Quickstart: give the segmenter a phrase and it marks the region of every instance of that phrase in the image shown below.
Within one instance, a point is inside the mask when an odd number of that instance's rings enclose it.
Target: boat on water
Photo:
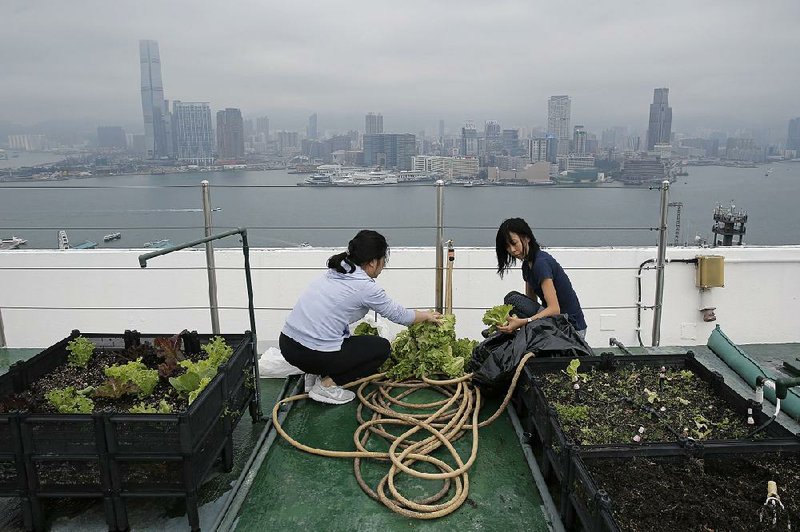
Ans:
[[[28,240],[15,236],[11,236],[13,237],[0,240],[0,250],[6,250],[15,249],[22,245],[26,244]]]
[[[143,247],[148,248],[163,248],[170,247],[172,244],[169,239],[161,239],[159,240],[151,241],[143,243]]]
[[[103,237],[103,241],[106,242],[119,239],[121,238],[121,232],[115,232],[106,235]]]

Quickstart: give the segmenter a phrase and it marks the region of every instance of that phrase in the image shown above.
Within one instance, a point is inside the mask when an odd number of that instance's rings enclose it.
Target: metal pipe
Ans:
[[[452,314],[453,310],[453,274],[455,255],[452,238],[447,241],[447,265],[446,272],[445,295],[444,302],[445,314]]]
[[[215,272],[215,261],[214,250],[212,242],[208,241],[205,245],[207,268],[209,299],[212,331],[215,335],[220,333],[216,275]],[[212,233],[212,215],[210,197],[210,189],[208,180],[201,181],[202,193],[202,199],[204,218],[205,237],[209,237]]]
[[[443,250],[444,240],[443,236],[444,222],[444,180],[436,180],[436,226],[437,230],[436,237],[436,254],[435,258],[436,264],[435,291],[435,304],[437,312],[443,312],[443,261]]]
[[[661,194],[660,217],[658,245],[658,250],[656,262],[656,283],[654,309],[651,346],[655,347],[659,346],[663,299],[666,241],[668,200],[670,184],[668,180],[662,181]]]
[[[4,327],[2,317],[2,309],[0,309],[0,348],[6,347],[6,340],[4,331]]]
[[[215,235],[209,236],[190,242],[167,248],[160,249],[146,254],[139,255],[138,259],[141,268],[146,268],[147,261],[153,258],[208,242],[239,234],[241,238],[243,252],[248,304],[252,350],[254,360],[253,369],[254,401],[251,405],[251,412],[254,422],[261,420],[263,416],[261,411],[258,360],[256,325],[249,257],[249,247],[247,237],[247,228],[237,228]]]

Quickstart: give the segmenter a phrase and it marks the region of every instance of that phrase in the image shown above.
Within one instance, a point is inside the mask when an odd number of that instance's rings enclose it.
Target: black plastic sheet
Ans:
[[[595,355],[591,348],[577,332],[564,315],[557,315],[533,321],[511,334],[495,333],[474,348],[469,367],[473,374],[473,381],[488,392],[503,392],[510,382],[516,369],[524,355],[532,351],[536,357],[578,357]]]

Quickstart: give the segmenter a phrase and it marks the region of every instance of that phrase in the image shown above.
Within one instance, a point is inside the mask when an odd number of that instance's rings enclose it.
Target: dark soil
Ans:
[[[86,368],[75,367],[65,363],[59,366],[52,372],[35,381],[28,390],[0,399],[0,412],[58,413],[45,396],[50,391],[71,386],[78,390],[91,386],[97,387],[107,380],[103,370],[108,366],[126,363],[141,358],[143,363],[150,369],[156,369],[163,360],[157,354],[154,348],[148,344],[143,344],[125,351],[96,349]],[[155,406],[163,399],[172,406],[173,413],[185,411],[189,402],[174,389],[166,378],[160,378],[152,395],[142,398],[135,394],[125,395],[117,399],[91,396],[95,412],[128,413],[130,408],[143,402],[148,405]],[[187,354],[186,358],[196,361],[200,359],[202,354],[193,355]],[[186,370],[180,367],[174,376],[178,376]]]
[[[562,428],[569,439],[580,444],[607,444],[675,441],[680,438],[709,439],[735,439],[745,437],[754,427],[747,424],[747,417],[737,412],[712,390],[712,386],[690,371],[668,368],[663,373],[659,367],[627,364],[612,371],[591,370],[578,380],[579,390],[574,390],[572,379],[563,371],[536,376],[549,404],[556,409]]]
[[[613,515],[623,531],[713,531],[788,530],[790,522],[796,527],[800,520],[800,460],[797,455],[771,453],[760,455],[719,456],[696,459],[684,457],[660,458],[597,459],[585,461],[599,488],[607,491],[611,498]],[[767,497],[767,482],[771,480],[777,482],[779,496],[785,508],[777,513],[777,524],[772,526],[772,513],[765,513],[763,522],[759,522],[759,513]]]

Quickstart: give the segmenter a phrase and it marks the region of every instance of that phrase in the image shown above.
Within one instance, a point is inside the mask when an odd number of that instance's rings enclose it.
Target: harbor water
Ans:
[[[214,227],[220,230],[231,227],[248,227],[251,245],[263,247],[321,246],[342,247],[359,228],[376,228],[385,234],[392,246],[430,246],[435,242],[436,194],[432,185],[406,185],[367,187],[296,187],[306,176],[275,170],[257,171],[199,172],[164,175],[126,175],[28,183],[0,183],[0,237],[15,235],[28,239],[27,248],[57,248],[57,230],[66,229],[73,244],[89,240],[101,243],[99,247],[138,248],[151,241],[167,239],[176,244],[204,236],[200,181],[210,181]],[[609,184],[579,186],[499,186],[445,186],[445,238],[452,238],[457,246],[493,246],[496,227],[507,217],[522,216],[531,224],[540,243],[546,246],[615,246],[652,245],[656,244],[660,193],[656,189]],[[689,174],[671,185],[669,201],[682,203],[679,244],[695,245],[697,238],[712,240],[712,213],[716,205],[735,205],[749,214],[745,243],[752,245],[777,245],[800,244],[800,213],[795,206],[800,194],[800,163],[780,162],[752,168],[688,167]],[[675,242],[677,208],[672,206],[669,213],[669,243]],[[103,235],[120,231],[121,239],[103,243]],[[218,246],[239,245],[234,241],[219,241]]]

